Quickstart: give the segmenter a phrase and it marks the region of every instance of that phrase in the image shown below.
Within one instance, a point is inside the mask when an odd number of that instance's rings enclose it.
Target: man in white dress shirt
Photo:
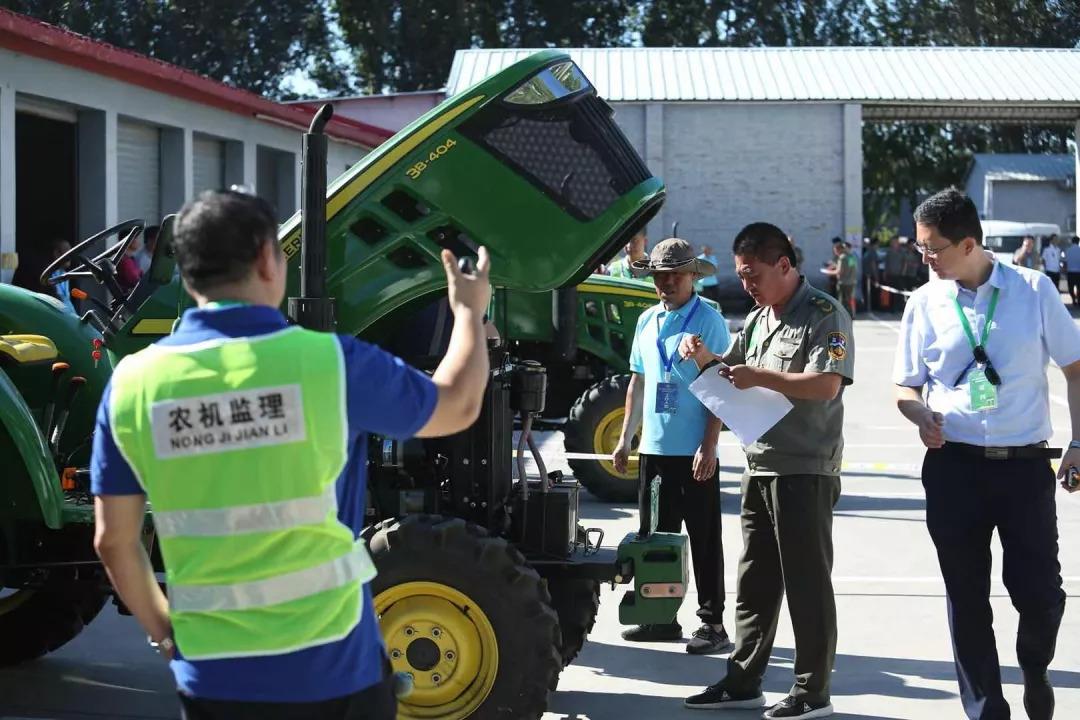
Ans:
[[[1052,434],[1049,414],[1047,368],[1050,358],[1063,369],[1067,382],[1073,439],[1062,461],[1059,478],[1080,461],[1080,333],[1048,277],[1037,271],[998,263],[981,247],[982,233],[976,205],[954,188],[929,197],[915,212],[918,250],[938,278],[914,292],[903,315],[894,372],[899,410],[916,426],[927,449],[922,471],[928,530],[935,545],[947,593],[948,613],[962,703],[970,720],[1005,720],[1011,715],[1003,695],[989,599],[992,532],[997,528],[1003,548],[1003,579],[1019,617],[1016,648],[1025,683],[1024,706],[1031,720],[1050,720],[1055,700],[1047,677],[1065,604],[1059,565],[1054,473],[1049,462],[1062,451],[1046,446]]]
[[[1052,234],[1047,238],[1041,253],[1043,265],[1043,271],[1050,279],[1054,287],[1060,290],[1059,286],[1063,257],[1057,234]]]

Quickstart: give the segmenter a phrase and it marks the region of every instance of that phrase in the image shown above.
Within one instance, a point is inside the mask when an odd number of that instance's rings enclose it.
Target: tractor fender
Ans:
[[[11,437],[20,456],[39,503],[44,523],[51,529],[60,529],[62,525],[61,512],[63,504],[63,495],[46,441],[23,397],[5,372],[0,371],[0,423]]]

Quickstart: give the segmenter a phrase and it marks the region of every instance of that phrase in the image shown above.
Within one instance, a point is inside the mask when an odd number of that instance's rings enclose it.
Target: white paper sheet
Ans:
[[[724,366],[714,366],[705,371],[688,388],[711,412],[722,420],[744,447],[753,443],[774,426],[793,408],[792,403],[783,395],[767,388],[755,387],[740,391],[718,372]]]

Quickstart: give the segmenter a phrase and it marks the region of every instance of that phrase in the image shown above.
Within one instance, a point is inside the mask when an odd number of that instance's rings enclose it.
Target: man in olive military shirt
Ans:
[[[764,718],[819,718],[831,715],[830,678],[836,650],[836,613],[832,585],[832,509],[840,494],[843,413],[842,388],[852,382],[854,366],[851,319],[834,299],[809,285],[797,271],[792,246],[780,229],[768,223],[754,223],[741,230],[734,242],[736,272],[756,305],[730,350],[721,358],[708,350],[698,338],[685,338],[679,350],[710,372],[719,372],[737,388],[765,387],[786,395],[794,409],[755,443],[745,448],[748,468],[742,479],[742,521],[744,548],[737,577],[736,646],[729,659],[726,678],[685,701],[692,708],[740,709],[764,706],[761,684],[771,652],[785,587],[795,636],[794,684],[787,698],[765,711]]]

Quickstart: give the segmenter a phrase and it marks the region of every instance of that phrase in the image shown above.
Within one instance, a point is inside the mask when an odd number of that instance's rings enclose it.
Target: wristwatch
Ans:
[[[1068,446],[1068,449],[1080,449],[1080,440],[1071,440]]]
[[[159,641],[154,641],[152,637],[148,636],[148,643],[154,650],[160,654],[167,655],[172,653],[175,648],[175,644],[171,636],[167,636]]]

